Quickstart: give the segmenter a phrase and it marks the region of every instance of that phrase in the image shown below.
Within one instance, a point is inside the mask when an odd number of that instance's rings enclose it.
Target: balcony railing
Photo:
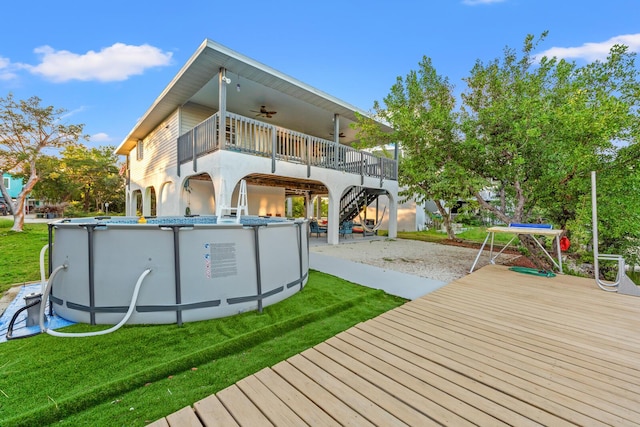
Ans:
[[[276,160],[307,165],[309,177],[313,166],[336,170],[368,177],[392,180],[397,180],[397,162],[392,159],[377,157],[370,153],[327,140],[286,129],[231,113],[226,113],[226,125],[221,139],[220,134],[220,115],[216,113],[189,131],[178,138],[178,161],[179,165],[192,161],[196,162],[198,158],[221,149],[230,150],[257,156],[272,158],[272,172],[275,172]]]

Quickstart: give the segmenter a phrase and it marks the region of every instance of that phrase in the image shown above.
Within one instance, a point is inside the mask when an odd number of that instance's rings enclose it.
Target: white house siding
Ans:
[[[179,134],[182,135],[192,129],[215,113],[216,111],[201,105],[193,103],[188,103],[180,108],[180,130]]]
[[[178,136],[178,111],[176,110],[143,139],[143,158],[138,161],[135,147],[130,153],[129,164],[131,181],[129,198],[138,189],[145,195],[147,189],[153,188],[157,197],[163,189],[163,198],[172,186],[164,188],[167,183],[173,183],[177,162],[176,140]],[[150,211],[150,200],[143,200],[144,214],[148,215]],[[128,215],[135,215],[135,203],[130,203]]]
[[[183,129],[194,126],[210,116],[211,112],[192,103],[177,110],[151,132],[144,140],[144,157],[140,161],[135,158],[135,149],[131,151],[130,158],[131,177],[130,210],[136,209],[132,193],[139,189],[145,196],[149,188],[154,188],[157,202],[156,212],[160,215],[182,215],[188,210],[193,214],[207,215],[215,213],[215,207],[223,186],[227,205],[233,206],[231,196],[238,182],[248,174],[272,174],[272,159],[222,150],[197,158],[197,170],[193,171],[193,161],[180,165],[181,176],[177,176],[177,148],[178,128]],[[317,167],[311,167],[311,176],[307,177],[307,166],[278,160],[275,175],[314,180],[323,183],[329,190],[330,205],[335,207],[329,215],[328,243],[338,243],[338,209],[340,197],[348,187],[362,185],[361,176]],[[286,216],[284,190],[257,187],[249,190],[249,208],[251,214]],[[185,182],[190,176],[207,173],[212,181],[202,181],[192,180],[190,192],[185,190]],[[397,181],[383,181],[383,188],[393,194],[397,194]],[[365,177],[364,186],[380,188],[380,178]],[[150,200],[146,197],[143,201],[143,214],[150,212]],[[397,212],[388,210],[387,217]],[[411,229],[410,225],[403,225],[403,229]],[[396,229],[388,231],[395,236]],[[136,212],[127,212],[132,216]]]

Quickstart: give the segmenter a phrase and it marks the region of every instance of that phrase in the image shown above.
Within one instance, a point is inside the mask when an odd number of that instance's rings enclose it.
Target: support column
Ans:
[[[292,197],[288,197],[286,200],[286,216],[289,218],[293,217],[293,204]]]
[[[218,98],[219,112],[220,123],[219,126],[219,135],[220,146],[224,148],[226,144],[226,111],[227,89],[227,85],[229,80],[226,76],[226,69],[222,66],[219,71],[219,100]]]
[[[309,193],[305,193],[305,218],[310,220],[313,215],[313,204],[312,200],[313,200]]]
[[[142,215],[146,217],[152,216],[151,215],[151,187],[146,187],[143,194],[142,201]]]
[[[334,157],[334,167],[337,171],[339,167],[339,150],[338,146],[339,146],[340,121],[340,117],[338,114],[334,114],[334,138],[335,146],[333,147]]]
[[[342,193],[331,189],[329,189],[328,206],[328,219],[327,240],[328,244],[333,244],[331,245],[339,244],[339,213],[340,197]]]
[[[398,205],[397,198],[388,193],[389,210],[388,223],[388,238],[393,239],[397,238],[398,210]]]

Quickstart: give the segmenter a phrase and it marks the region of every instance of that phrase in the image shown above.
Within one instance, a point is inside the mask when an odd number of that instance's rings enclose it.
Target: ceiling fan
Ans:
[[[277,114],[277,111],[268,111],[265,105],[261,106],[260,111],[253,110],[249,110],[256,113],[256,117],[261,117],[272,118],[273,115]]]
[[[339,138],[344,138],[345,136],[344,132],[340,132],[339,134]],[[331,134],[329,135],[334,136],[334,133],[332,132],[329,133]]]

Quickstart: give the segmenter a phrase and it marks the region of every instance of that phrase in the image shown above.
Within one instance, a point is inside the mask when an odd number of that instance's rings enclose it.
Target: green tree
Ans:
[[[418,202],[433,200],[442,217],[449,239],[455,239],[449,215],[446,210],[446,205],[452,206],[457,200],[469,198],[467,176],[454,159],[451,147],[456,145],[460,135],[456,119],[453,87],[446,78],[439,75],[428,57],[423,57],[417,71],[410,71],[405,78],[398,77],[390,92],[384,99],[384,107],[376,101],[374,107],[376,115],[390,124],[394,131],[390,133],[382,133],[370,119],[360,116],[357,126],[361,140],[364,145],[378,145],[386,142],[399,141],[402,153],[399,164],[399,183],[404,189],[400,195],[409,198],[413,198]]]
[[[510,47],[505,49],[503,58],[486,63],[477,62],[466,80],[469,89],[462,95],[464,105],[461,123],[465,136],[456,148],[458,161],[476,180],[471,189],[480,205],[504,222],[533,222],[542,218],[564,228],[576,225],[571,222],[589,190],[589,171],[603,169],[616,162],[618,151],[614,143],[635,144],[638,136],[638,105],[640,101],[637,70],[634,64],[634,57],[624,46],[615,46],[606,61],[597,61],[582,67],[563,60],[542,58],[537,62],[532,53],[545,34],[536,43],[531,35],[527,36],[520,58]],[[522,235],[521,239],[540,266],[548,266],[544,257],[530,239]],[[499,204],[490,204],[479,195],[482,188],[495,188],[500,197]]]
[[[101,210],[105,202],[113,203],[124,198],[124,183],[122,178],[119,174],[118,159],[114,152],[115,148],[110,146],[95,148],[88,148],[81,145],[66,148],[62,153],[62,157],[66,174],[74,184],[74,200],[83,201],[83,211],[87,212],[91,209]]]
[[[33,190],[35,195],[53,202],[81,202],[84,212],[97,211],[103,210],[104,204],[109,201],[111,211],[117,211],[122,208],[124,197],[124,181],[119,172],[118,156],[114,154],[114,147],[110,146],[90,148],[80,144],[79,145],[69,146],[62,150],[59,157],[49,156],[42,157],[39,162],[42,178]]]
[[[15,203],[10,203],[10,208],[14,218],[13,231],[22,231],[24,220],[24,204],[26,199],[39,179],[37,167],[37,161],[43,154],[43,150],[49,148],[59,148],[76,144],[80,138],[87,138],[82,134],[84,125],[69,124],[63,123],[65,109],[56,109],[52,106],[45,107],[41,106],[41,99],[35,96],[28,99],[16,101],[11,93],[5,98],[0,98],[0,173],[5,172],[16,174],[21,174],[26,177],[26,181]],[[11,200],[5,187],[0,180],[0,191],[7,201]]]
[[[39,179],[32,192],[32,198],[45,202],[51,203],[70,202],[73,200],[73,183],[64,172],[64,167],[60,158],[56,156],[42,155],[36,162],[36,166],[38,171]]]

